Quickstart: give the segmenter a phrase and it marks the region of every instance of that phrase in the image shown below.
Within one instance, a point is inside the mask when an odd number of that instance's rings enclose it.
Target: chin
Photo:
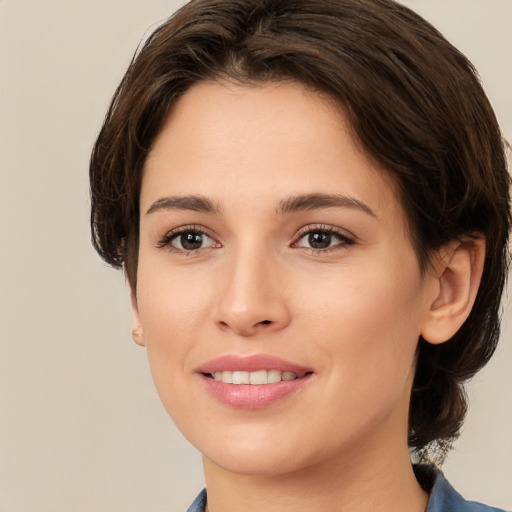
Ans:
[[[222,453],[213,453],[209,456],[206,452],[203,455],[209,462],[229,472],[247,476],[274,477],[292,473],[303,469],[308,465],[283,454],[269,454],[255,446],[252,450],[242,453],[238,451],[229,450]]]

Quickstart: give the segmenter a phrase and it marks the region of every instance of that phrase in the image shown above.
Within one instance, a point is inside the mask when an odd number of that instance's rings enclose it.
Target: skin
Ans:
[[[249,510],[422,511],[428,500],[413,476],[407,445],[407,417],[419,334],[436,343],[447,340],[469,313],[483,263],[482,244],[452,244],[443,249],[425,274],[421,272],[410,238],[407,223],[393,182],[355,143],[341,111],[333,102],[296,84],[288,83],[246,87],[227,83],[202,83],[192,88],[175,104],[146,162],[141,192],[140,245],[137,288],[133,296],[136,342],[146,346],[152,374],[163,404],[182,432],[203,454],[210,512]],[[224,354],[270,354],[313,369],[314,374],[300,392],[259,410],[240,410],[218,402],[207,391],[197,369],[206,362]],[[283,204],[292,197],[310,194],[336,194],[347,199],[340,205],[283,211]],[[206,197],[216,211],[196,211],[182,201],[177,208],[166,197]],[[197,249],[185,251],[177,229],[201,233]],[[311,232],[330,236],[328,248],[314,249],[309,242]]]

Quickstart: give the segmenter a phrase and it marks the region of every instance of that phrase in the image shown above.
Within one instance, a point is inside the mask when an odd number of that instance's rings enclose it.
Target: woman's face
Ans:
[[[397,446],[406,447],[408,405],[418,338],[436,292],[434,280],[422,275],[409,237],[404,214],[391,181],[356,144],[338,107],[328,100],[294,83],[254,87],[204,82],[190,90],[175,105],[153,147],[145,167],[141,195],[140,246],[135,314],[143,332],[141,341],[147,348],[151,370],[162,402],[182,432],[212,464],[232,471],[250,474],[283,474],[351,454]]]

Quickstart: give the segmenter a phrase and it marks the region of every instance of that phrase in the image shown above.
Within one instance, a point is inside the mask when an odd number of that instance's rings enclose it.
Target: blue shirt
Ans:
[[[415,469],[417,476],[422,475],[423,485],[426,480],[431,479],[433,482],[431,489],[428,505],[426,512],[506,512],[501,509],[491,507],[475,502],[467,501],[458,493],[452,487],[441,472],[430,467],[424,468],[416,466]],[[204,512],[206,504],[207,495],[205,488],[196,499],[186,512]]]

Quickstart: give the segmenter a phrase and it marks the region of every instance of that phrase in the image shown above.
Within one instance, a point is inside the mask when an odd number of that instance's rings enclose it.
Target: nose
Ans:
[[[282,273],[277,262],[267,254],[251,252],[251,254],[234,256],[234,261],[226,262],[226,269],[217,296],[217,302],[213,312],[213,320],[221,330],[230,331],[242,337],[251,337],[261,334],[269,334],[283,329],[290,323],[290,313],[283,285]]]

